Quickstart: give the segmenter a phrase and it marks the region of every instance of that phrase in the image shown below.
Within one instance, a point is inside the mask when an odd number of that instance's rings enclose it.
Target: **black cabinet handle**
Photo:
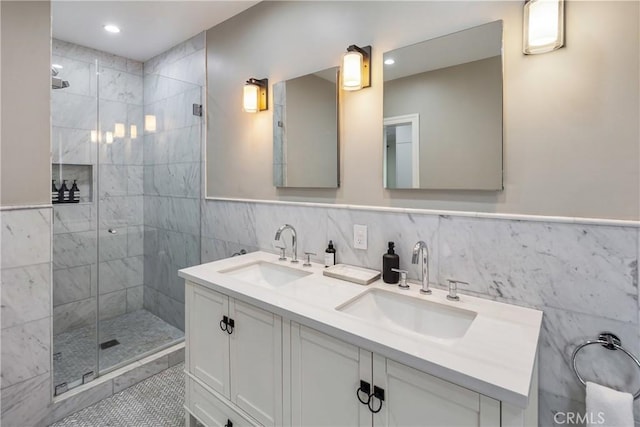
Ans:
[[[219,325],[221,330],[227,332],[228,332],[227,327],[228,323],[228,319],[229,320],[227,316],[223,316],[223,319],[220,321]]]
[[[226,330],[228,334],[232,334],[233,332],[235,323],[233,319],[229,318],[228,319],[227,324],[227,328]]]
[[[368,405],[371,398],[370,392],[371,388],[370,384],[366,381],[360,380],[360,386],[357,390],[356,394],[358,399],[362,404],[367,405]],[[361,393],[364,393],[367,397],[366,401],[361,398]]]
[[[379,413],[382,408],[383,403],[382,403],[385,399],[385,390],[377,386],[374,386],[374,391],[369,400],[368,405],[369,408],[372,413]],[[372,403],[373,401],[373,397],[377,398],[380,402],[378,407],[377,409],[373,409]]]
[[[225,423],[224,427],[233,427],[233,425],[232,421],[228,419],[226,425]]]

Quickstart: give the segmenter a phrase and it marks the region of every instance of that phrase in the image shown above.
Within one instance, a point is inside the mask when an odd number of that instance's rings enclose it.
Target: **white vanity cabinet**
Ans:
[[[460,426],[496,427],[500,425],[500,402],[372,353],[309,328],[292,323],[291,330],[291,408],[293,426],[371,426],[398,427],[419,426],[423,427]],[[360,402],[356,392],[360,386],[360,380],[369,384],[370,394],[377,390],[384,393],[384,403],[377,397],[371,397],[370,407]],[[360,392],[360,399],[367,400],[367,394]]]
[[[276,426],[282,424],[282,319],[278,316],[206,288],[187,282],[186,295],[187,388],[193,395],[187,394],[187,408],[203,422],[211,422],[213,426],[225,426],[229,420],[234,425],[251,425]],[[206,400],[210,408],[206,411],[207,417],[198,416],[198,411],[202,412]],[[249,416],[233,422],[232,415],[238,416],[242,411]],[[229,407],[228,403],[232,403],[235,407]],[[220,425],[218,420],[226,421]]]
[[[215,280],[202,285],[186,280],[186,393],[187,427],[194,427],[196,418],[208,427],[259,426],[305,427],[310,426],[387,427],[433,426],[530,427],[537,425],[537,369],[534,363],[529,394],[531,398],[526,409],[503,402],[411,367],[390,358],[384,345],[373,340],[371,348],[367,349],[367,340],[359,340],[357,345],[349,341],[350,335],[330,324],[332,312],[325,321],[310,319],[318,315],[318,307],[300,300],[290,303],[294,309],[282,309],[288,301],[263,290],[245,299],[242,289],[217,285]],[[397,359],[405,361],[402,353]]]

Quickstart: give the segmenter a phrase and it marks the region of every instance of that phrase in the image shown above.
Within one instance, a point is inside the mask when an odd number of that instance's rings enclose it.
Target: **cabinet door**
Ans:
[[[189,410],[201,422],[207,427],[236,427],[252,426],[256,425],[250,422],[233,410],[222,401],[208,392],[188,376],[187,378],[186,388],[188,397],[187,402]]]
[[[230,336],[231,362],[231,401],[265,426],[282,425],[282,322],[281,317],[231,298],[229,315],[235,323],[233,332]]]
[[[229,337],[228,333],[220,329],[219,325],[224,315],[228,314],[228,297],[213,291],[205,289],[196,285],[190,285],[188,294],[186,311],[187,315],[187,345],[189,349],[189,371],[208,386],[223,395],[229,398],[229,375]]]
[[[472,391],[437,378],[393,361],[374,355],[373,371],[375,384],[385,389],[385,401],[380,412],[374,416],[374,426],[394,427],[469,426],[496,427],[500,425],[500,402]]]
[[[358,401],[356,394],[361,379],[371,384],[371,354],[352,345],[292,322],[291,329],[291,426],[371,426],[371,414],[366,406]]]

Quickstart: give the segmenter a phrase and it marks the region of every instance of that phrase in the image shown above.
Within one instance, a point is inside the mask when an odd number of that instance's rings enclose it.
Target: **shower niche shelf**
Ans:
[[[87,164],[52,163],[52,179],[57,189],[61,188],[64,179],[68,188],[70,190],[75,179],[79,192],[79,201],[75,202],[63,201],[65,202],[53,200],[53,189],[52,192],[52,203],[57,204],[90,203],[93,202],[93,189],[94,185],[93,172],[93,165]]]

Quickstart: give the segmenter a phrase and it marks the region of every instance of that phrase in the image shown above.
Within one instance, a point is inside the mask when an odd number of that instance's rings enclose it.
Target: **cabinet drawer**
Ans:
[[[223,401],[208,391],[194,380],[187,376],[186,380],[187,394],[188,397],[187,404],[188,411],[207,427],[225,427],[230,421],[233,427],[251,427],[260,426],[259,424],[249,421],[229,406]]]

